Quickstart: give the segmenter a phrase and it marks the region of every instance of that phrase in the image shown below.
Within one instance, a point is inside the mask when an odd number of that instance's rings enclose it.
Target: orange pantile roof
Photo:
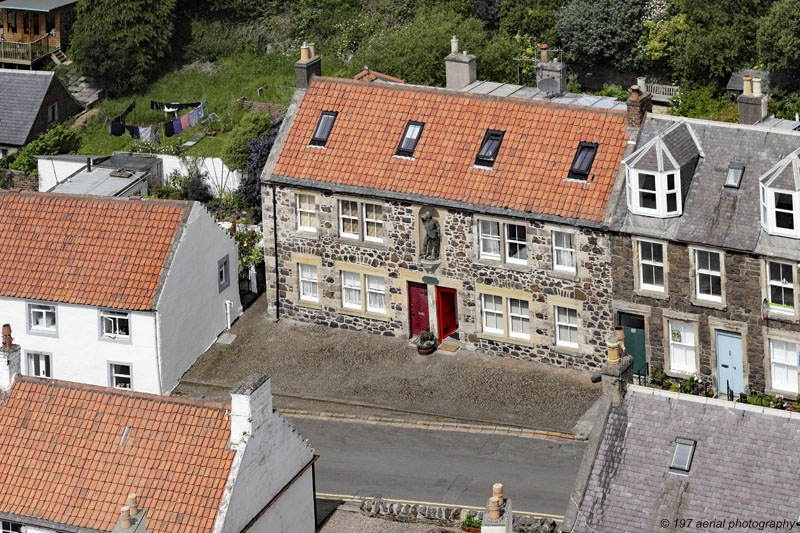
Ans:
[[[469,94],[455,91],[395,84],[377,84],[347,80],[315,77],[296,114],[271,175],[284,178],[303,179],[393,192],[558,217],[580,219],[596,223],[602,219],[627,142],[625,112],[556,104],[547,102]],[[599,146],[588,183],[566,179],[580,141],[596,142]],[[475,167],[475,159],[487,129],[506,131],[492,171]],[[424,122],[424,127],[413,159],[393,157],[409,120]],[[325,148],[308,146],[322,111],[337,111],[338,115]]]
[[[119,517],[119,511],[129,493],[137,493],[140,508],[147,509],[147,533],[208,533],[213,528],[235,452],[228,449],[230,427],[227,406],[46,379],[19,376],[0,409],[0,512],[73,526],[111,532]],[[120,444],[127,426],[131,428],[124,445]]]
[[[133,310],[154,310],[165,267],[181,226],[192,207],[192,202],[86,196],[11,191],[0,194],[0,296],[50,301]]]
[[[383,81],[395,83],[404,83],[404,80],[384,74],[366,68],[359,73],[355,75],[353,79],[358,80],[368,81],[370,82],[378,80],[379,81]]]

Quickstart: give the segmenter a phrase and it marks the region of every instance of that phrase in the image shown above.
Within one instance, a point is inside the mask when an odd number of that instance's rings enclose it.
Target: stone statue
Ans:
[[[432,216],[429,212],[425,212],[421,216],[424,226],[426,234],[423,243],[420,259],[425,260],[438,260],[440,253],[440,228],[439,224]]]

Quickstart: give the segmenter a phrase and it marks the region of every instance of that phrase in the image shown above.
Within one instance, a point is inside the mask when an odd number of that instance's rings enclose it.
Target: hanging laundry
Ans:
[[[125,129],[123,125],[119,120],[115,119],[109,119],[109,134],[113,136],[121,136],[125,133]]]
[[[200,102],[186,103],[171,103],[159,102],[151,100],[151,109],[156,110],[175,111],[181,109],[188,108],[192,108],[196,107],[201,104]]]
[[[184,114],[186,115],[181,116],[180,119],[181,126],[183,130],[189,129],[190,127],[189,118],[188,114]]]
[[[174,135],[175,133],[172,120],[164,123],[164,132],[166,137],[170,137]]]
[[[176,134],[180,134],[182,131],[182,127],[181,120],[179,119],[174,119],[172,122],[173,127],[175,135]]]
[[[191,110],[188,114],[190,127],[194,127],[197,123],[197,112],[196,108]]]
[[[153,128],[151,127],[141,127],[139,132],[141,140],[144,142],[150,143],[152,139],[152,134]]]
[[[160,144],[160,129],[159,127],[155,127],[153,132],[152,139],[152,143],[155,144]]]
[[[138,139],[140,138],[140,134],[139,127],[130,125],[125,125],[124,128],[131,136],[134,139]]]
[[[204,111],[202,103],[196,108],[197,112],[197,116],[198,120],[202,120],[204,117]]]

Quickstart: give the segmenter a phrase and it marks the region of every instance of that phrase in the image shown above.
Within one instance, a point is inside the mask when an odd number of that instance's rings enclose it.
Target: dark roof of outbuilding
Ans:
[[[41,107],[48,90],[55,77],[53,72],[33,71],[22,71],[7,69],[0,69],[0,144],[19,146],[26,144],[36,117]]]
[[[0,1],[0,9],[15,9],[31,11],[49,12],[50,11],[68,5],[77,3],[77,0],[7,0],[3,1]]]
[[[800,449],[792,445],[800,439],[800,418],[794,413],[739,404],[711,400],[703,402],[699,397],[680,398],[658,391],[637,389],[629,391],[621,406],[612,408],[592,469],[580,510],[591,530],[579,519],[573,531],[655,532],[664,531],[661,520],[685,519],[766,520],[788,520],[789,525],[797,519],[800,506]],[[690,470],[687,474],[671,472],[670,467],[677,437],[696,440],[696,448]],[[769,531],[789,531],[781,528],[768,527]]]
[[[727,84],[726,89],[729,91],[743,92],[743,76],[760,77],[762,81],[762,90],[768,89],[771,72],[769,71],[753,69],[740,69],[732,73]]]

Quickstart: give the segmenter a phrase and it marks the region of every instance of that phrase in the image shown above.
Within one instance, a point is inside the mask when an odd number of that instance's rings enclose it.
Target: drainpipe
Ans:
[[[225,310],[226,316],[227,330],[231,330],[231,315],[232,303],[234,303],[230,300],[225,300]]]
[[[274,250],[274,257],[276,269],[276,295],[275,299],[276,315],[274,322],[278,322],[280,319],[280,307],[279,284],[278,250],[277,210],[277,205],[276,188],[274,184],[271,184],[273,210],[273,228]]]

